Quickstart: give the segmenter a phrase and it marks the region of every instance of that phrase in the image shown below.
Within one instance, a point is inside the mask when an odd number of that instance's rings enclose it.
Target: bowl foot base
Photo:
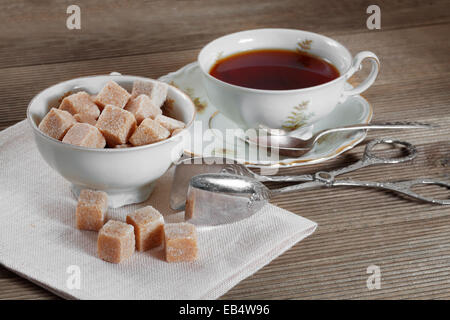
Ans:
[[[154,182],[146,186],[138,188],[126,190],[101,190],[108,194],[108,207],[113,208],[118,208],[129,204],[138,203],[142,202],[148,199],[152,192],[155,186],[156,182]],[[74,196],[78,199],[81,190],[89,187],[72,184],[71,186],[71,190]]]

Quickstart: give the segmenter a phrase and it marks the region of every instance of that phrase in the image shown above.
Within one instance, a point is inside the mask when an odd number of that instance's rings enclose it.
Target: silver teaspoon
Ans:
[[[322,137],[330,133],[358,130],[371,129],[433,129],[439,126],[424,123],[406,122],[391,122],[387,123],[383,123],[361,124],[351,125],[343,127],[326,129],[318,132],[310,137],[309,139],[303,139],[299,137],[290,136],[289,133],[282,129],[273,129],[265,127],[261,125],[260,128],[264,133],[253,137],[249,136],[245,136],[244,140],[248,143],[264,148],[268,148],[272,150],[272,152],[277,151],[281,155],[294,157],[298,157],[310,151],[318,141]]]

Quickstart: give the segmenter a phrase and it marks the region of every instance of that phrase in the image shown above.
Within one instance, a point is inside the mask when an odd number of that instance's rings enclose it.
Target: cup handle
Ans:
[[[364,59],[370,59],[371,65],[371,71],[367,78],[354,88],[347,90],[344,89],[343,94],[343,98],[345,99],[349,96],[359,94],[368,89],[372,85],[376,78],[378,74],[380,66],[379,60],[377,56],[373,53],[369,51],[362,51],[357,54],[353,59],[351,68],[346,75],[346,79],[348,79],[356,72],[360,70],[361,64]]]

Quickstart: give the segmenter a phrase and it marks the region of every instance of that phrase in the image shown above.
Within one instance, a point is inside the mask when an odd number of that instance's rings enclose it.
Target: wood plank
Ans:
[[[69,4],[65,1],[35,1],[13,0],[0,2],[0,20],[2,24],[0,31],[0,67],[7,67],[114,57],[159,52],[171,52],[199,48],[216,37],[229,33],[247,29],[270,27],[280,27],[310,30],[332,36],[363,32],[367,34],[371,33],[366,27],[366,9],[372,2],[364,1],[284,0],[247,0],[244,6],[241,0],[208,1],[202,0],[185,2],[181,1],[106,1],[92,0],[76,1],[81,8],[82,30],[67,30],[66,25],[66,9]],[[450,22],[450,12],[446,0],[414,1],[391,0],[378,2],[382,11],[382,32],[394,29]]]
[[[0,3],[0,74],[0,130],[24,118],[28,101],[39,91],[57,82],[84,75],[108,73],[112,71],[156,78],[195,60],[200,46],[219,35],[243,29],[271,26],[307,29],[327,34],[346,45],[354,53],[363,50],[372,50],[380,57],[382,68],[375,85],[363,94],[374,105],[374,121],[408,120],[433,122],[442,126],[436,131],[370,132],[367,139],[391,135],[412,142],[418,147],[418,157],[410,163],[366,168],[344,176],[372,181],[407,179],[427,176],[450,181],[450,91],[450,66],[448,62],[450,22],[450,6],[447,1],[382,1],[382,31],[368,31],[365,27],[365,9],[371,1],[352,2],[348,1],[330,2],[324,0],[292,1],[249,0],[244,7],[241,1],[216,1],[212,4],[203,0],[184,2],[79,1],[83,16],[83,28],[80,32],[65,30],[65,2],[40,1],[31,3],[19,0]],[[319,226],[315,234],[296,245],[252,276],[244,280],[221,298],[231,299],[450,299],[450,208],[412,202],[388,192],[358,188],[329,188],[279,196],[273,199],[274,204],[318,222]],[[53,294],[0,267],[0,299],[54,299]],[[304,168],[282,169],[281,174],[298,174],[341,167],[359,160],[364,148],[364,143],[334,160]],[[382,289],[368,291],[366,268],[372,264],[380,265],[382,274]],[[428,195],[449,197],[442,189],[425,189]],[[356,83],[362,79],[367,70],[363,69],[352,81]]]
[[[337,233],[326,233],[320,224],[316,235],[300,243],[253,276],[243,281],[222,298],[245,299],[265,299],[274,297],[279,298],[295,297],[302,299],[343,299],[366,298],[388,299],[394,297],[413,298],[410,293],[420,294],[432,290],[436,292],[444,288],[448,297],[450,251],[448,231],[450,216],[425,223],[409,222],[388,225],[382,228],[376,226]],[[370,291],[366,287],[366,268],[373,263],[381,267],[382,289]]]
[[[3,268],[0,268],[0,279],[11,278],[15,277],[13,276],[15,275],[11,272]]]
[[[4,279],[0,278],[0,300],[10,300],[14,299],[25,300],[36,300],[34,299],[45,300],[54,299],[59,298],[50,292],[36,285],[31,282],[17,276],[12,277],[14,278],[8,278]]]
[[[382,65],[381,72],[373,87],[364,93],[375,108],[375,120],[405,119],[402,113],[408,110],[408,115],[430,121],[441,118],[442,110],[448,110],[449,91],[444,89],[449,87],[450,71],[447,52],[450,48],[446,36],[450,31],[450,24],[446,24],[390,31],[337,36],[336,39],[347,45],[352,52],[370,49],[379,55]],[[3,76],[0,80],[0,111],[3,115],[0,119],[0,130],[24,118],[27,104],[36,93],[53,84],[76,77],[95,74],[106,74],[112,71],[155,78],[177,69],[190,62],[195,61],[198,50],[189,50],[180,52],[159,53],[63,63],[0,69]],[[410,108],[417,104],[426,105],[428,108]],[[438,42],[441,50],[429,50]],[[363,73],[352,80],[356,83],[363,77]],[[388,40],[390,45],[386,45],[386,39],[394,39],[394,41]],[[412,41],[417,34],[421,36]],[[424,65],[423,58],[429,63]]]

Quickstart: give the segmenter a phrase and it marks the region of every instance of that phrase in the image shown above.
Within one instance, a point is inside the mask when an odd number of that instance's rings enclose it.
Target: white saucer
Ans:
[[[187,154],[206,157],[213,156],[225,156],[247,165],[256,167],[267,166],[288,167],[305,165],[322,162],[331,159],[352,148],[364,139],[366,135],[365,130],[336,133],[330,134],[321,139],[310,152],[298,158],[280,157],[272,157],[254,146],[250,146],[238,138],[231,142],[225,143],[223,139],[217,138],[226,136],[225,129],[239,129],[234,122],[223,116],[210,102],[202,85],[201,73],[196,62],[184,66],[180,69],[159,78],[159,80],[172,84],[187,93],[195,103],[197,110],[196,120],[201,122],[201,126],[194,124],[191,131],[192,137],[192,143],[184,150]],[[359,95],[348,98],[344,103],[337,106],[333,112],[325,118],[314,124],[313,133],[329,128],[355,124],[365,124],[370,122],[373,112],[372,108],[368,101]],[[214,129],[215,138],[204,134],[207,129]]]

